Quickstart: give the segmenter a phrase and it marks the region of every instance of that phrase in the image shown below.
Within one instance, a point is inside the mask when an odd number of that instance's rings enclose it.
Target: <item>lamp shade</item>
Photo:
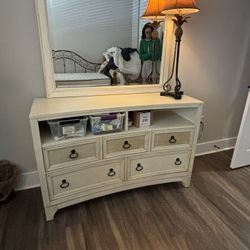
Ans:
[[[198,12],[199,12],[199,8],[196,5],[195,0],[166,0],[165,3],[164,10],[161,12],[164,14],[174,14],[185,15],[192,14]]]
[[[148,0],[148,3],[144,13],[141,17],[143,19],[153,20],[155,21],[160,20],[164,20],[166,15],[161,12],[164,10],[166,0]]]

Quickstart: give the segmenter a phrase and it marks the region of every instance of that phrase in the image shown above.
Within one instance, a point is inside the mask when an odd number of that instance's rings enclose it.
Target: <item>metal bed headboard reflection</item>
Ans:
[[[52,56],[56,73],[77,73],[77,71],[79,71],[83,73],[98,72],[99,68],[100,70],[101,63],[94,63],[87,60],[83,58],[83,57],[72,51],[66,50],[52,50]],[[58,66],[57,63],[61,66],[59,71],[64,71],[62,72],[56,72],[58,71],[56,66]]]

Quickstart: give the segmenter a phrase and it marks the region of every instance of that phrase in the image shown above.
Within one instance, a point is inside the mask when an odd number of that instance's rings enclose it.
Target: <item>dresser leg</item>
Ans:
[[[46,207],[45,210],[46,220],[49,221],[53,220],[54,218],[54,216],[57,211],[58,210],[56,206],[52,206],[50,207]]]
[[[187,177],[186,179],[181,182],[183,186],[183,187],[188,188],[190,186],[191,178],[192,177]]]

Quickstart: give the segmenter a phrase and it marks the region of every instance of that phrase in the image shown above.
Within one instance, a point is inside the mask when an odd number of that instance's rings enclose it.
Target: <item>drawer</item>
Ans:
[[[174,132],[168,131],[156,131],[152,132],[152,151],[159,150],[163,150],[172,147],[190,147],[192,143],[192,138],[193,133],[192,130],[188,130],[190,131],[177,131],[179,132],[173,131]]]
[[[66,196],[70,196],[71,194],[92,190],[96,188],[101,188],[106,186],[115,184],[120,183],[124,180],[124,160],[119,160],[105,161],[107,162],[101,162],[97,164],[90,164],[83,166],[79,164],[79,168],[74,167],[73,170],[62,173],[62,171],[57,174],[52,174],[48,177],[50,193],[51,200]]]
[[[137,134],[124,135],[108,137],[104,137],[103,140],[103,148],[104,158],[106,158],[125,155],[137,153],[147,152],[149,149],[149,133],[139,133],[141,134],[135,133]]]
[[[86,140],[76,143],[68,144],[64,146],[60,146],[47,149],[47,148],[43,150],[44,154],[45,162],[47,169],[61,167],[64,165],[62,164],[70,165],[70,163],[89,162],[99,160],[101,159],[101,153],[100,140],[99,138],[97,139]]]
[[[164,174],[184,172],[188,171],[190,156],[190,151],[183,151],[176,153],[162,153],[146,155],[135,157],[128,157],[128,179],[135,179],[154,176],[160,176]]]

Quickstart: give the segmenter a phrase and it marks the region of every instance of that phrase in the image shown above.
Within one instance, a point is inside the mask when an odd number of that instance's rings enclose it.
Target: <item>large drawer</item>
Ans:
[[[159,130],[161,131],[153,131],[152,134],[152,151],[163,150],[170,148],[190,147],[192,143],[193,134],[193,130],[179,131]]]
[[[116,160],[101,162],[94,164],[82,165],[76,166],[72,169],[67,171],[62,171],[56,174],[49,174],[48,178],[50,193],[51,200],[71,195],[72,194],[94,189],[97,188],[101,188],[106,186],[115,184],[120,183],[124,180],[124,159],[120,159]]]
[[[149,151],[149,139],[150,133],[136,133],[134,134],[114,136],[108,136],[103,138],[103,150],[104,158],[127,155],[137,153],[141,153]]]
[[[147,177],[156,176],[156,175],[160,176],[164,174],[184,172],[188,171],[190,156],[190,151],[179,151],[181,152],[169,153],[164,152],[160,153],[156,153],[152,154],[133,157],[128,157],[128,179],[135,179]]]
[[[101,159],[101,152],[100,141],[99,137],[94,139],[87,139],[77,143],[73,143],[61,146],[57,146],[43,149],[45,161],[46,168],[49,169],[57,168],[61,167],[66,164],[66,165],[75,164],[81,162],[89,162],[99,160]]]

